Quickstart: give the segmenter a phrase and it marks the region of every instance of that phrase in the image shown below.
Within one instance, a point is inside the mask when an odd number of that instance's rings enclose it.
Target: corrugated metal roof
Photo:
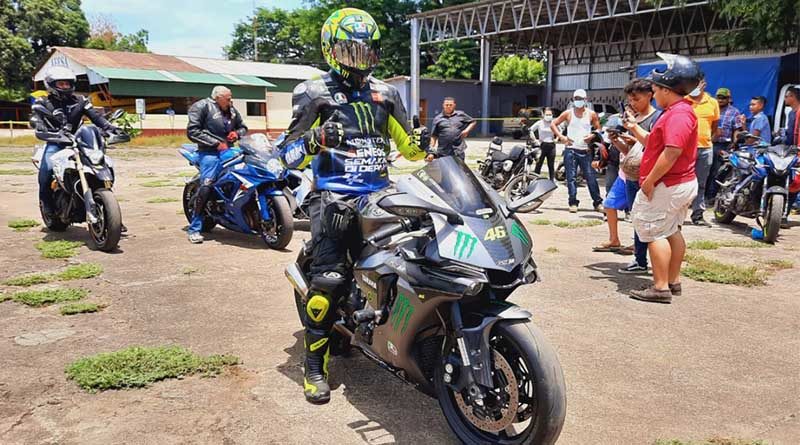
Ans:
[[[271,78],[288,79],[307,80],[315,76],[323,73],[323,71],[313,67],[305,65],[296,65],[241,61],[237,61],[192,57],[183,57],[177,56],[178,59],[206,71],[220,73],[226,73],[236,75],[247,75]]]
[[[122,68],[127,69],[180,71],[185,72],[204,72],[205,70],[192,64],[185,62],[174,56],[149,53],[138,53],[67,47],[54,47],[54,49],[66,55],[79,63],[88,67]]]
[[[221,74],[201,72],[191,72],[156,70],[111,68],[101,67],[90,67],[90,70],[107,79],[141,80],[148,81],[178,82],[208,84],[231,85],[242,85],[264,87],[274,87],[275,85],[271,83],[254,76]]]

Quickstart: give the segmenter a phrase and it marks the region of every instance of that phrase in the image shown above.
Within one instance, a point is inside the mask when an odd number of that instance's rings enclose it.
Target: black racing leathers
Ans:
[[[187,138],[198,145],[198,151],[215,151],[220,143],[226,141],[228,134],[235,130],[240,138],[246,135],[248,129],[244,124],[241,114],[231,105],[229,109],[229,115],[223,112],[215,101],[209,97],[198,101],[191,106],[188,113]]]
[[[59,130],[67,125],[72,132],[76,131],[81,124],[84,117],[88,117],[92,123],[104,131],[108,131],[114,128],[112,124],[104,117],[102,113],[95,109],[89,99],[81,95],[71,95],[64,99],[52,94],[43,98],[37,99],[36,104],[42,105],[56,116],[55,120],[47,118],[34,111],[30,119],[31,126],[38,132],[46,132],[55,130]]]

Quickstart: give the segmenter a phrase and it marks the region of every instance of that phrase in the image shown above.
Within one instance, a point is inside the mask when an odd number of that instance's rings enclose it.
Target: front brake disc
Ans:
[[[500,416],[499,418],[488,417],[481,413],[476,413],[474,406],[466,401],[460,392],[454,394],[456,402],[461,412],[468,421],[481,430],[493,433],[497,433],[504,430],[514,423],[519,405],[519,397],[517,380],[509,363],[500,353],[493,350],[495,382],[505,382],[502,387],[493,389],[499,390],[508,395],[508,399],[506,403],[499,408]]]

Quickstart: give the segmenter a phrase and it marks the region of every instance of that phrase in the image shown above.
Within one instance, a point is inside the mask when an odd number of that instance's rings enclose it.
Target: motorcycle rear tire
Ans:
[[[768,198],[766,214],[765,215],[765,222],[763,230],[764,234],[764,241],[771,244],[775,243],[777,239],[783,214],[785,197],[783,195],[775,194]]]
[[[102,227],[98,233],[96,226],[87,222],[93,246],[97,250],[108,252],[116,250],[121,236],[122,221],[121,212],[118,202],[112,191],[107,189],[100,189],[95,191],[93,197],[98,211],[98,215],[102,220]]]
[[[69,224],[63,222],[61,219],[54,215],[49,216],[44,213],[43,208],[41,201],[39,203],[42,220],[45,226],[49,231],[58,232],[63,232],[68,228]]]
[[[293,234],[293,226],[294,222],[291,209],[287,199],[282,196],[276,196],[269,200],[270,209],[274,222],[278,225],[275,236],[266,236],[262,233],[262,238],[269,248],[277,250],[283,249],[288,245],[292,238]]]
[[[531,321],[499,321],[492,328],[492,336],[500,335],[509,342],[532,375],[523,387],[533,385],[533,393],[536,399],[529,425],[521,432],[512,438],[505,438],[479,429],[463,416],[457,404],[453,391],[443,380],[444,365],[436,366],[434,374],[434,388],[440,406],[451,429],[462,443],[472,445],[491,443],[507,445],[526,445],[530,444],[545,445],[553,444],[557,441],[564,423],[566,411],[566,392],[563,372],[555,351],[538,328]],[[503,355],[511,363],[515,362]]]
[[[722,224],[728,224],[732,222],[736,216],[734,212],[728,208],[723,208],[719,196],[715,204],[714,212],[715,220]]]
[[[506,185],[504,194],[506,201],[510,203],[513,199],[518,199],[525,195],[517,196],[512,196],[515,187],[526,178],[528,185],[537,179],[539,176],[528,172],[528,174],[520,174],[511,179]],[[515,212],[519,213],[527,213],[534,210],[539,207],[542,203],[534,201],[534,202],[520,208]]]
[[[182,196],[183,211],[188,222],[191,224],[193,216],[194,198],[198,186],[198,182],[196,179],[195,181],[187,182],[184,188]],[[211,216],[205,216],[203,219],[201,232],[205,233],[209,232],[214,228],[216,224]]]

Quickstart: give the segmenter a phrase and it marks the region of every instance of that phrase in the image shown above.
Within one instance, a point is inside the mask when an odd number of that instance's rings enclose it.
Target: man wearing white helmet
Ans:
[[[94,107],[89,99],[81,95],[74,94],[76,82],[76,76],[69,68],[57,66],[49,69],[44,80],[46,88],[49,93],[47,97],[37,99],[37,103],[44,106],[60,119],[62,127],[74,132],[81,124],[84,117],[88,117],[94,125],[107,133],[114,133],[123,131],[113,125]],[[47,216],[52,215],[54,205],[52,191],[50,185],[52,177],[52,167],[50,163],[50,157],[63,148],[63,145],[47,142],[38,175],[40,204],[43,215]],[[46,131],[46,125],[43,117],[33,113],[30,120],[31,126],[42,131]]]
[[[582,89],[577,89],[573,94],[573,108],[565,111],[556,119],[550,125],[552,132],[560,142],[565,143],[564,159],[569,199],[569,206],[570,212],[574,213],[578,211],[577,186],[576,177],[579,164],[586,179],[595,211],[602,211],[602,199],[594,170],[591,166],[592,156],[590,152],[589,144],[594,137],[592,131],[601,129],[600,123],[597,113],[586,107],[587,92]],[[567,122],[567,136],[561,133],[560,124]]]

